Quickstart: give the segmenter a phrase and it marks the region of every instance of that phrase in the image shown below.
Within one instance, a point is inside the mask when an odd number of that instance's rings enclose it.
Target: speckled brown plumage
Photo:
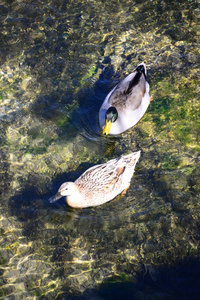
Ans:
[[[70,182],[63,183],[55,196],[50,199],[51,203],[57,200],[62,196],[66,196],[66,201],[70,206],[80,208],[92,206],[97,206],[102,204],[111,200],[124,191],[129,187],[130,183],[132,177],[134,172],[135,166],[140,156],[140,151],[126,155],[123,155],[118,158],[110,160],[106,163],[100,165],[96,165],[90,168],[83,173],[74,183]]]

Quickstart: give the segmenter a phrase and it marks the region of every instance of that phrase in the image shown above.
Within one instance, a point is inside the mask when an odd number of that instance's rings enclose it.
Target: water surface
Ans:
[[[1,202],[0,209],[1,219],[0,278],[1,284],[0,297],[15,299],[70,299],[76,297],[83,299],[197,299],[200,293],[199,230],[200,226],[199,177],[199,41],[198,31],[199,7],[196,1],[179,1],[175,3],[168,1],[55,1],[10,1],[0,4],[1,38],[0,66],[1,86],[0,94],[1,102]],[[65,180],[74,180],[92,165],[105,162],[109,159],[140,149],[142,153],[130,186],[125,196],[119,196],[111,202],[99,207],[77,210],[68,207],[63,199],[51,205],[48,200]],[[102,137],[98,124],[98,111],[107,93],[142,61],[146,62],[151,93],[153,100],[142,120],[133,128],[117,137]]]

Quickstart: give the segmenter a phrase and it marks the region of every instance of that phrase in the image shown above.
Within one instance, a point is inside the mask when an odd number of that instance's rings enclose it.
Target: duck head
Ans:
[[[145,80],[147,75],[146,68],[146,67],[144,63],[143,63],[138,66],[137,67],[135,70],[136,71],[140,74],[142,74],[142,72],[145,78]]]
[[[113,123],[117,120],[118,117],[118,113],[115,107],[113,106],[112,106],[106,111],[105,118],[105,123],[102,133],[108,135],[110,131],[112,124]]]
[[[61,197],[66,196],[70,196],[70,195],[72,192],[74,188],[74,183],[70,182],[66,182],[64,183],[63,183],[60,187],[58,191],[54,196],[49,199],[50,203],[52,203],[60,199]]]

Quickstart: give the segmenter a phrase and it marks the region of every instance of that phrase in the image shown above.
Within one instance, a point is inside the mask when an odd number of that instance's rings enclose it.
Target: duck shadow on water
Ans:
[[[49,198],[55,193],[56,193],[61,184],[66,181],[73,181],[81,175],[83,169],[84,171],[91,166],[91,163],[82,163],[75,171],[68,173],[64,173],[51,182],[42,183],[40,179],[30,175],[30,179],[28,184],[19,192],[9,199],[8,204],[9,209],[11,215],[16,216],[19,221],[24,224],[23,225],[24,230],[23,234],[29,238],[35,238],[40,235],[39,232],[43,226],[44,222],[58,218],[61,218],[60,222],[65,221],[66,222],[70,220],[70,218],[77,217],[79,210],[74,209],[68,206],[65,201],[64,197],[58,201],[53,204],[49,202]]]
[[[37,238],[37,235],[40,235],[40,228],[43,228],[43,224],[49,221],[54,223],[54,220],[56,220],[56,224],[60,222],[60,224],[69,222],[71,220],[79,218],[85,218],[83,219],[91,218],[95,219],[102,218],[101,213],[105,209],[93,208],[78,209],[72,208],[66,204],[65,197],[63,197],[56,202],[50,203],[49,199],[55,194],[56,194],[61,184],[67,181],[74,181],[82,174],[88,169],[95,164],[88,162],[82,162],[75,171],[65,172],[58,176],[53,180],[45,183],[41,179],[34,175],[29,174],[29,181],[25,187],[9,199],[8,203],[8,207],[11,215],[16,216],[18,220],[23,224],[24,230],[23,234],[31,238]],[[109,208],[106,212],[109,213]]]
[[[98,80],[94,83],[94,87],[91,89],[87,88],[80,91],[77,95],[78,99],[79,107],[73,110],[70,115],[70,121],[72,125],[76,130],[76,132],[83,136],[87,140],[89,140],[100,145],[101,147],[105,145],[108,149],[110,145],[112,149],[115,145],[115,142],[119,142],[124,139],[121,135],[110,135],[108,136],[102,135],[102,130],[99,125],[99,111],[101,106],[109,92],[123,79],[119,77],[119,73],[115,73],[113,66],[109,65],[103,69],[100,75]],[[63,127],[63,138],[67,134],[68,128],[68,123],[65,123]]]
[[[106,96],[113,86],[113,76],[115,75],[113,67],[110,65],[103,68],[102,72],[97,80],[92,87],[88,88],[86,87],[80,88],[79,92],[74,95],[70,92],[65,91],[65,95],[59,88],[49,95],[39,96],[36,101],[32,105],[31,110],[33,114],[40,118],[43,118],[50,121],[57,122],[59,128],[58,133],[60,138],[73,139],[79,134],[83,135],[85,138],[98,141],[102,138],[101,131],[98,120],[98,116],[99,110]],[[78,105],[73,103],[72,99],[76,99]]]
[[[8,203],[8,207],[11,215],[17,217],[18,221],[23,224],[23,234],[31,239],[37,239],[41,234],[40,232],[45,222],[55,223],[55,229],[57,224],[66,224],[70,221],[74,219],[81,218],[83,214],[84,218],[90,217],[92,211],[93,218],[94,216],[94,208],[78,209],[74,209],[67,205],[65,201],[65,197],[63,197],[56,202],[50,203],[49,198],[56,194],[60,186],[63,182],[70,181],[74,181],[85,171],[94,164],[88,163],[81,163],[76,170],[68,173],[64,173],[56,178],[50,182],[45,184],[38,182],[38,178],[34,176],[30,176],[30,183],[25,186],[21,191],[17,193],[9,199]]]

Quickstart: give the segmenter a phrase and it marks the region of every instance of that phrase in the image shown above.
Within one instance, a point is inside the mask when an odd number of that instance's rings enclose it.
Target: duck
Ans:
[[[133,175],[137,161],[139,160],[140,154],[140,150],[126,155],[121,155],[120,157],[110,160],[106,163],[95,165],[86,170],[80,177],[73,182],[64,182],[60,187],[58,191],[54,196],[49,199],[50,203],[52,203],[58,200],[64,196],[66,201],[68,205],[74,208],[83,208],[101,205],[113,199],[120,194],[125,195],[126,192],[130,185],[131,179]]]
[[[143,62],[137,66],[133,72],[126,77],[113,88],[106,97],[103,103],[100,108],[99,113],[99,124],[103,134],[108,135],[115,135],[120,134],[132,127],[142,118],[146,111],[152,99],[149,95],[149,85],[146,80],[147,74],[146,66],[144,62]]]

